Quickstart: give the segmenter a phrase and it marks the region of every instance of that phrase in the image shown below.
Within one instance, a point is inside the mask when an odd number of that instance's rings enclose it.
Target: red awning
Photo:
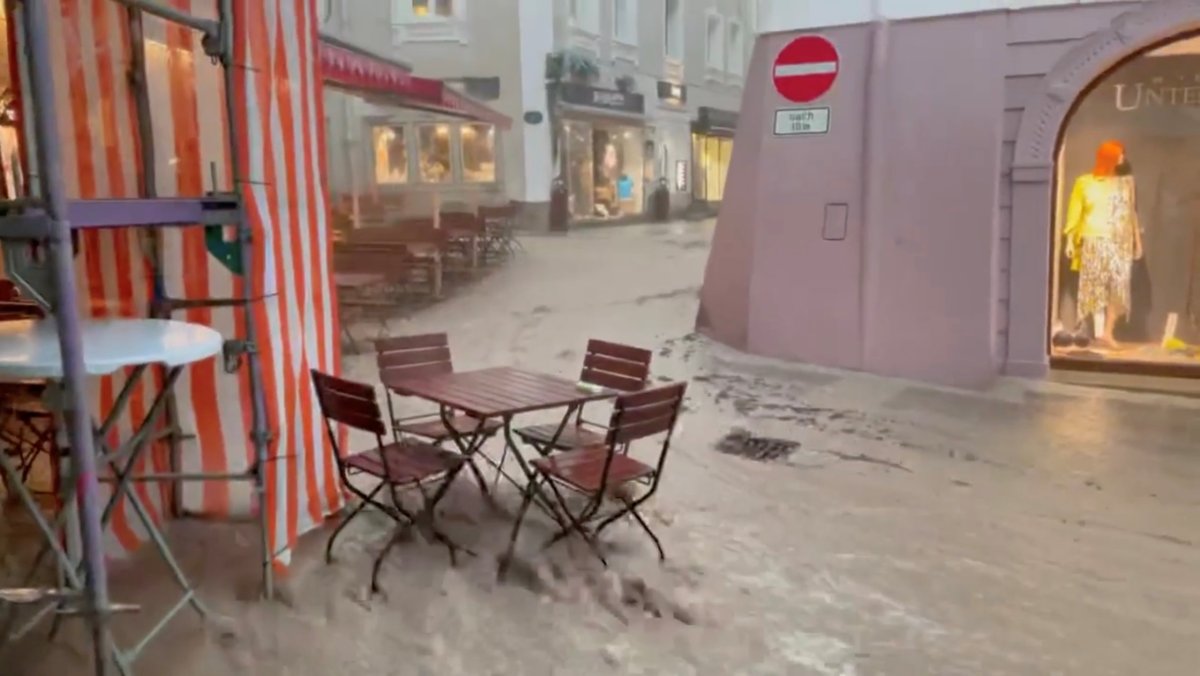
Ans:
[[[373,98],[382,98],[397,106],[430,111],[487,122],[503,129],[511,128],[511,118],[449,87],[443,81],[415,76],[404,65],[322,35],[320,42],[320,61],[322,78],[328,85],[352,92],[369,95]]]

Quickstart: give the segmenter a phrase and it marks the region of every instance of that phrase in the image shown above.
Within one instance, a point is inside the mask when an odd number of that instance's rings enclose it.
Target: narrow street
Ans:
[[[370,559],[387,537],[384,518],[363,519],[339,542],[337,564],[324,565],[322,533],[308,539],[284,605],[255,604],[221,596],[229,561],[197,532],[190,565],[204,570],[204,595],[228,619],[201,645],[185,638],[195,619],[182,620],[171,630],[180,640],[153,647],[139,673],[384,674],[1075,674],[1194,674],[1200,620],[1199,421],[1195,400],[1009,381],[982,395],[742,357],[691,334],[711,222],[594,230],[525,240],[526,252],[494,275],[436,307],[390,324],[392,335],[448,330],[457,369],[514,364],[574,377],[588,337],[604,338],[654,348],[654,379],[690,381],[689,400],[651,515],[669,558],[661,568],[648,540],[632,526],[608,531],[611,567],[605,572],[576,542],[539,553],[537,534],[522,536],[521,560],[510,584],[497,585],[494,565],[512,522],[480,503],[474,483],[460,480],[444,520],[480,555],[451,569],[442,547],[409,541],[391,555],[383,575],[386,597],[367,594]],[[758,445],[744,458],[737,438],[721,440],[739,428],[756,437],[799,443]],[[373,354],[348,358],[349,377],[375,382]],[[509,486],[501,501],[512,506],[516,490]]]

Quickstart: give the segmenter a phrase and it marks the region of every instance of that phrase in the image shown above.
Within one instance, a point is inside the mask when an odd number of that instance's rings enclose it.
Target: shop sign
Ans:
[[[686,85],[667,81],[658,81],[657,86],[658,95],[659,99],[665,101],[679,105],[686,103],[687,99],[687,89]]]
[[[712,133],[723,132],[732,134],[736,129],[738,121],[738,114],[734,112],[703,106],[698,109],[697,116],[697,131],[704,133]]]
[[[837,78],[840,68],[840,58],[836,48],[831,41],[821,35],[804,35],[794,39],[779,52],[774,61],[772,73],[774,85],[778,93],[786,99],[795,103],[809,103],[823,96],[831,89]]]
[[[570,104],[618,112],[644,114],[644,99],[641,94],[616,90],[598,88],[572,83],[566,83],[561,86],[560,97],[563,102]]]
[[[675,167],[675,190],[678,192],[687,192],[689,176],[688,174],[689,162],[685,160],[677,160]]]
[[[829,131],[831,112],[829,107],[819,108],[800,108],[780,109],[775,112],[774,134],[778,136],[805,135],[815,135],[824,134]]]

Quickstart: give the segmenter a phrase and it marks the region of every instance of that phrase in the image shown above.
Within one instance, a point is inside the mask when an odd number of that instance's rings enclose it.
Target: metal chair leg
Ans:
[[[475,478],[477,483],[485,497],[490,497],[491,493],[489,492],[486,479],[484,477],[482,472],[476,463],[473,457],[468,457],[466,462]]]
[[[531,483],[523,493],[522,501],[514,522],[507,548],[500,562],[498,570],[498,578],[502,580],[505,578],[514,553],[521,526],[524,518],[534,498],[535,486]]]
[[[373,501],[360,499],[359,504],[345,517],[340,522],[328,540],[326,548],[326,561],[328,565],[333,563],[333,558],[332,553],[336,538],[356,516],[362,512]],[[379,493],[382,488],[382,483],[371,495],[372,498]]]
[[[665,553],[659,539],[640,514],[634,508],[629,511],[632,515],[650,537],[658,550],[660,562],[665,560]]]
[[[371,584],[371,589],[372,593],[379,593],[381,590],[377,580],[379,576],[383,562],[389,552],[400,540],[407,531],[415,525],[411,522],[398,524],[388,542],[375,558],[372,569]]]

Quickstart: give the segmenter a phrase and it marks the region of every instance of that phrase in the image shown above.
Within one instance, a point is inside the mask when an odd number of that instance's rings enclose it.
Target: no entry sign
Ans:
[[[828,92],[836,80],[840,66],[840,59],[835,46],[827,38],[817,35],[804,35],[793,40],[778,53],[773,66],[773,79],[776,89],[784,98],[796,103],[808,103],[819,98]]]

